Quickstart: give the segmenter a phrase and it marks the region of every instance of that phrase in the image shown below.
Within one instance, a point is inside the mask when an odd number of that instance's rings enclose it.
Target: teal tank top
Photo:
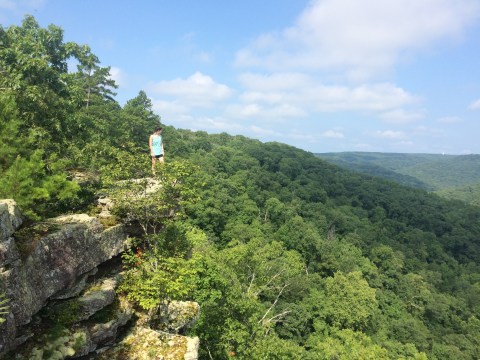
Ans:
[[[152,138],[152,147],[154,155],[163,155],[162,146],[162,139],[161,135],[153,135]]]

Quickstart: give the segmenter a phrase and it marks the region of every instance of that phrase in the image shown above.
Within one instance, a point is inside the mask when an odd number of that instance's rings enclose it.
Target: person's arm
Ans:
[[[165,160],[165,157],[164,144],[162,140],[162,151],[163,157]]]
[[[149,143],[150,153],[153,157],[152,141],[152,135],[150,135],[149,139]]]

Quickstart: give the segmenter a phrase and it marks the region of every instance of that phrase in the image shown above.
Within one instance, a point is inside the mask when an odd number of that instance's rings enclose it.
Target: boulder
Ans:
[[[192,338],[163,332],[144,327],[137,327],[129,334],[116,346],[100,354],[96,359],[105,360],[123,359],[138,360],[149,359],[194,360],[198,360],[198,351],[199,341],[198,337]]]
[[[7,240],[22,223],[24,219],[17,206],[15,201],[10,199],[0,200],[0,243]]]
[[[200,312],[200,307],[198,303],[190,301],[171,301],[165,306],[160,307],[158,315],[152,316],[149,322],[155,327],[153,328],[171,333],[179,333],[193,326],[198,319]]]

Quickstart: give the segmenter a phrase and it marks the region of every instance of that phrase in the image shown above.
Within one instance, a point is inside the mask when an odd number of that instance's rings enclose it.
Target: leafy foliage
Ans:
[[[319,157],[337,165],[350,170],[391,180],[409,186],[434,191],[441,196],[450,199],[457,199],[476,206],[480,205],[480,194],[478,189],[480,182],[480,155],[447,155],[425,154],[398,154],[376,153],[347,153],[335,153],[315,154]]]
[[[476,359],[480,357],[480,242],[480,209],[457,201],[449,201],[422,190],[341,169],[308,153],[280,143],[263,143],[240,136],[187,131],[162,125],[168,161],[158,167],[155,177],[150,176],[147,135],[160,121],[144,91],[121,107],[114,99],[115,84],[87,46],[63,42],[61,28],[51,26],[42,30],[31,16],[22,25],[0,30],[0,113],[1,117],[0,196],[15,198],[27,214],[34,219],[50,216],[59,211],[75,211],[88,200],[69,174],[74,168],[97,173],[100,180],[97,189],[115,199],[117,216],[136,231],[131,250],[124,254],[125,278],[121,288],[131,300],[150,312],[172,299],[191,299],[201,303],[201,316],[191,333],[201,337],[201,358],[286,359],[427,359]],[[401,180],[420,187],[438,186],[425,177],[404,171],[407,167],[418,169],[428,163],[431,177],[442,163],[433,156],[385,156],[370,154],[377,168],[388,161],[387,174],[402,173]],[[479,175],[477,169],[467,173],[457,171],[441,178],[456,181],[454,176]],[[78,61],[77,71],[66,71],[69,58]],[[476,158],[444,158],[440,161],[464,160],[468,163]]]

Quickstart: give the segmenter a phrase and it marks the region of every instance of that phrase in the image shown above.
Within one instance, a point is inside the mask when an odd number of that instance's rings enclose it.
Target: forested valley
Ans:
[[[163,122],[166,162],[154,175],[165,184],[152,203],[144,199],[117,200],[116,221],[133,226],[143,222],[142,231],[131,230],[135,246],[124,255],[125,276],[119,290],[141,309],[150,310],[165,300],[186,299],[199,302],[202,316],[190,333],[200,337],[202,359],[479,359],[480,355],[480,208],[378,178],[347,171],[319,159],[314,154],[280,143],[265,143],[245,137],[177,129]],[[114,184],[122,180],[151,177],[148,136],[160,121],[145,91],[122,106],[115,100],[115,84],[88,46],[63,41],[62,29],[53,25],[42,29],[33,17],[27,16],[21,25],[0,29],[0,198],[14,198],[32,223],[63,213],[92,211],[99,192],[119,193]],[[77,181],[79,173],[91,178],[87,181]],[[67,67],[74,59],[77,69]]]
[[[341,153],[315,154],[325,160],[346,169],[391,180],[405,185],[423,189],[433,192],[445,198],[453,200],[459,200],[476,206],[480,206],[480,158],[479,154],[459,155],[430,154],[390,153],[356,152],[345,152]]]

